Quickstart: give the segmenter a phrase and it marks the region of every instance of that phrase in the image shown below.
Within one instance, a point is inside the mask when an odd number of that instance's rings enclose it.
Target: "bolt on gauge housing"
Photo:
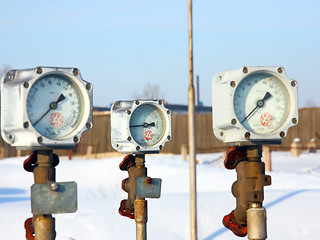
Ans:
[[[139,153],[158,153],[164,146],[167,141],[171,140],[171,111],[163,106],[163,102],[160,100],[136,100],[134,101],[118,101],[113,104],[111,108],[111,143],[114,149],[122,153],[130,154]]]
[[[233,145],[245,144],[251,142],[257,144],[280,144],[282,140],[287,134],[288,129],[298,123],[297,84],[297,82],[287,77],[282,67],[244,67],[244,68],[231,71],[220,72],[213,78],[212,87],[213,130],[216,137],[223,142]]]
[[[38,67],[33,69],[13,70],[9,71],[1,80],[1,133],[3,140],[12,146],[24,149],[32,148],[37,149],[57,148],[55,149],[71,148],[78,143],[83,132],[92,128],[92,85],[82,79],[79,70],[75,68]]]

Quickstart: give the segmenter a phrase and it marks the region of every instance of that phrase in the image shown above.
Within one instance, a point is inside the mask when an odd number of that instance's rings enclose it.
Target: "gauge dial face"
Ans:
[[[162,138],[165,132],[166,128],[166,122],[162,112],[159,108],[152,104],[142,104],[133,111],[129,123],[129,125],[132,138],[141,146],[152,146],[158,143]]]
[[[240,123],[249,131],[259,134],[268,134],[274,132],[282,126],[286,120],[290,109],[290,98],[287,89],[280,79],[272,75],[264,73],[256,73],[244,78],[238,85],[235,91],[233,100],[235,113]]]
[[[72,133],[78,126],[83,116],[82,105],[82,96],[79,89],[68,77],[56,74],[50,74],[39,79],[31,86],[27,98],[27,112],[31,125],[42,135],[48,138],[55,139],[60,139],[65,137]]]

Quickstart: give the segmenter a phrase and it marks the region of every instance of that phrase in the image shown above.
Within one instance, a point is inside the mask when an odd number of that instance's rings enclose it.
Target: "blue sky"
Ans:
[[[132,99],[135,92],[141,92],[147,83],[153,83],[160,86],[160,90],[169,103],[187,104],[188,76],[188,0],[93,0],[89,1],[73,0],[0,0],[0,68],[6,64],[14,68],[30,68],[41,66],[78,67],[84,79],[94,84],[94,106],[108,106],[116,100]],[[298,81],[299,87],[299,106],[304,107],[312,102],[316,106],[320,106],[320,60],[320,0],[226,0],[222,1],[208,0],[194,0],[194,74],[200,76],[200,98],[206,106],[211,105],[211,81],[214,75],[221,71],[236,69],[245,66],[284,66],[288,76]]]

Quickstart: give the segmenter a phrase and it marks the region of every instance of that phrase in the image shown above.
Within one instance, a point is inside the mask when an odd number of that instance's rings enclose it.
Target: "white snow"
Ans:
[[[56,222],[57,240],[103,240],[107,239],[118,240],[135,240],[135,221],[118,215],[119,202],[126,197],[126,193],[121,190],[121,180],[127,177],[127,173],[119,170],[118,164],[122,161],[121,157],[96,160],[77,159],[70,161],[65,158],[61,158],[61,163],[56,167],[57,182],[76,181],[78,185],[78,212],[70,214],[55,214]],[[265,198],[264,205],[267,210],[267,218],[268,239],[276,240],[288,239],[292,240],[315,239],[320,239],[319,224],[320,209],[318,205],[320,201],[320,153],[311,154],[305,152],[299,157],[291,157],[289,152],[272,152],[272,172],[266,172],[272,176],[272,185],[265,187]],[[148,239],[155,240],[185,240],[190,239],[189,207],[189,163],[182,160],[180,155],[146,155],[146,163],[149,177],[162,178],[162,190],[160,199],[148,199]],[[221,224],[223,216],[230,213],[235,207],[235,199],[231,193],[231,185],[236,179],[235,170],[227,170],[223,167],[221,153],[214,154],[200,154],[196,157],[199,161],[197,168],[198,212],[198,239],[205,240],[221,240],[238,239]],[[32,216],[30,206],[30,188],[33,183],[33,174],[24,171],[22,165],[25,158],[9,158],[0,161],[0,239],[13,240],[25,239],[24,220]]]

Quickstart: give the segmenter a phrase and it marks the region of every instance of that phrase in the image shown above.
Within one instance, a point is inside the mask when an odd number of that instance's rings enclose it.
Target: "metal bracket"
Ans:
[[[33,184],[31,188],[31,203],[32,213],[38,215],[50,214],[65,213],[72,213],[77,211],[77,186],[76,182],[58,182],[60,183],[52,182],[41,184]]]
[[[136,197],[141,198],[160,198],[161,192],[161,186],[162,180],[158,178],[142,177],[137,177],[136,180]]]

